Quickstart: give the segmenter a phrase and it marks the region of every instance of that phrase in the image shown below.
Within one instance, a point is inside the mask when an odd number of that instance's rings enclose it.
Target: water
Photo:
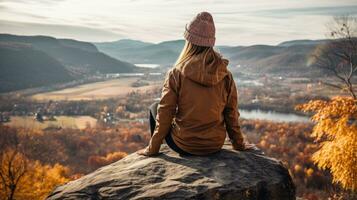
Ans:
[[[309,118],[308,117],[294,114],[281,113],[273,111],[265,111],[257,109],[255,110],[247,110],[241,109],[239,110],[241,118],[250,119],[258,119],[274,121],[281,122],[310,122]]]
[[[161,66],[158,64],[133,64],[139,67],[150,68],[155,68]]]
[[[240,81],[237,81],[238,85],[249,85],[260,86],[264,86],[264,84],[257,80],[244,80]]]

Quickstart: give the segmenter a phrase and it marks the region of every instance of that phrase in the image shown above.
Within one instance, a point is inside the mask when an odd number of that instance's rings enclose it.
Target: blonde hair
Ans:
[[[203,63],[205,63],[207,58],[210,60],[214,60],[218,58],[219,58],[223,57],[211,47],[199,46],[192,43],[186,40],[185,44],[174,66],[178,66],[183,63],[191,59],[192,57],[204,54],[203,61]]]

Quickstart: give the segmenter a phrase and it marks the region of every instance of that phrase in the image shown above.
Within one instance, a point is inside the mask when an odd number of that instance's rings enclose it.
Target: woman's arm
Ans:
[[[236,85],[233,78],[232,74],[230,72],[229,77],[228,94],[227,103],[225,107],[223,112],[225,121],[226,127],[227,132],[234,149],[239,150],[244,150],[245,148],[244,141],[243,143],[243,138],[238,121],[240,114],[238,110],[238,98]]]
[[[153,155],[158,153],[161,145],[164,139],[170,130],[172,121],[176,113],[177,102],[178,94],[178,77],[174,76],[173,69],[168,72],[166,76],[163,87],[162,92],[161,98],[159,103],[156,118],[156,126],[146,151],[147,155]]]

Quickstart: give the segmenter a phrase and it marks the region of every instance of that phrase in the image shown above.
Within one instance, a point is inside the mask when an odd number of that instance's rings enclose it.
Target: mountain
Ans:
[[[292,75],[315,76],[321,73],[319,69],[312,68],[307,65],[310,55],[317,46],[329,40],[294,40],[283,42],[275,46],[271,45],[232,46],[216,46],[215,48],[225,57],[229,59],[232,70],[237,70],[248,73],[267,73],[287,75]],[[98,49],[116,58],[128,61],[133,63],[158,64],[172,65],[176,60],[180,53],[184,45],[184,40],[167,41],[156,44],[133,40],[120,40],[115,42],[99,43],[95,43]],[[239,68],[235,68],[235,66],[240,66]]]
[[[85,51],[94,52],[98,52],[98,50],[95,45],[94,45],[91,43],[78,41],[71,39],[58,39],[61,45],[74,48],[80,49]]]
[[[162,42],[157,44],[152,43],[148,43],[136,40],[125,39],[120,41],[101,43],[94,43],[100,51],[102,51],[109,55],[114,57],[118,59],[125,60],[132,63],[157,64],[169,64],[175,62],[180,52],[184,45],[184,40],[178,40]]]
[[[52,37],[46,36],[21,36],[6,34],[0,34],[0,42],[11,42],[22,43],[31,45],[35,49],[44,52],[53,58],[57,60],[69,70],[79,75],[84,74],[92,74],[97,72],[102,73],[109,73],[132,72],[138,68],[135,65],[115,59],[99,51],[94,45],[90,43],[67,39],[57,39]]]
[[[321,73],[319,69],[313,68],[307,65],[310,56],[316,47],[316,44],[312,44],[308,45],[306,44],[304,45],[270,46],[266,45],[256,45],[244,47],[235,47],[222,49],[221,53],[229,59],[231,66],[240,66],[239,70],[249,73],[267,73],[287,75],[294,75],[313,76],[317,75]]]
[[[61,83],[74,80],[74,77],[60,62],[41,51],[35,49],[30,45],[19,43],[8,43],[0,42],[0,81],[0,93],[32,87],[36,87],[45,85],[49,85],[57,83]]]

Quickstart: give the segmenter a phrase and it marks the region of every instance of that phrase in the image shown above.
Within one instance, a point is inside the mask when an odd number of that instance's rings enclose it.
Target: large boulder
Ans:
[[[253,152],[240,152],[232,150],[230,146],[226,144],[221,151],[209,156],[181,156],[171,150],[165,144],[161,148],[161,154],[155,157],[146,157],[134,153],[114,163],[99,169],[83,177],[56,188],[48,198],[49,200],[78,199],[89,199],[93,200],[102,199],[133,199],[137,200],[142,199],[205,199],[242,200],[246,199],[253,200],[290,200],[295,199],[295,187],[289,174],[287,169],[278,160]]]

